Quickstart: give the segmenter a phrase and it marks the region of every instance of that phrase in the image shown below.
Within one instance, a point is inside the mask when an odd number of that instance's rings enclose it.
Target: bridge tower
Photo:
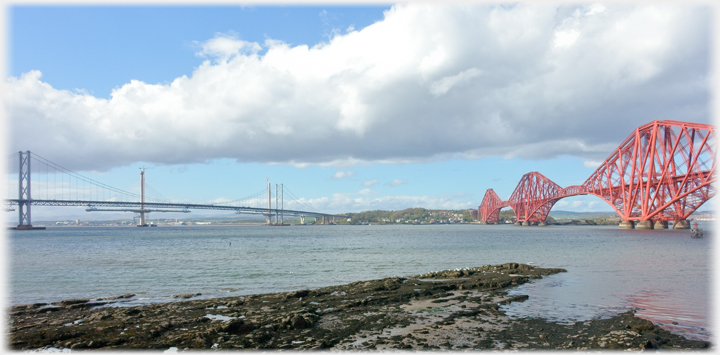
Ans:
[[[271,225],[271,218],[272,216],[270,211],[271,209],[271,185],[268,180],[271,178],[266,178],[267,190],[267,208],[266,221],[267,225]]]
[[[18,209],[19,214],[18,219],[19,223],[16,229],[33,229],[31,222],[31,200],[32,202],[31,193],[31,176],[30,161],[31,153],[29,150],[24,153],[20,150],[19,155],[19,186]]]
[[[143,167],[144,168],[140,168],[141,182],[141,199],[140,220],[140,224],[137,225],[142,227],[147,226],[145,222],[145,209],[144,205],[145,199],[144,189],[145,183],[144,176],[145,168]]]

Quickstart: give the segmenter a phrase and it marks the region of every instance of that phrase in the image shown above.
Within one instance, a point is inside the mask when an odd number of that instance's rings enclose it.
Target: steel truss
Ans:
[[[486,223],[497,223],[500,209],[506,207],[512,208],[519,222],[544,222],[550,210],[557,201],[566,197],[589,194],[597,196],[610,205],[624,221],[675,221],[684,220],[715,194],[714,186],[717,149],[713,125],[664,120],[651,122],[638,128],[614,150],[611,154],[583,184],[563,188],[538,172],[526,173],[521,179],[508,201],[502,201],[492,189],[488,189],[478,211],[481,220]]]

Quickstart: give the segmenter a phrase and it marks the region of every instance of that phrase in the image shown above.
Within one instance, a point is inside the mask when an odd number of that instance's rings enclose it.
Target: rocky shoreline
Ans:
[[[535,267],[523,264],[508,263],[500,265],[436,272],[408,277],[395,277],[294,292],[182,301],[131,307],[112,307],[114,300],[130,298],[132,294],[100,299],[67,300],[51,304],[17,305],[9,309],[9,345],[12,350],[62,349],[85,350],[171,349],[184,350],[282,349],[293,350],[316,349],[331,350],[459,350],[562,349],[577,350],[600,349],[710,349],[711,343],[692,340],[673,334],[627,312],[608,319],[598,319],[566,325],[539,318],[509,318],[499,308],[502,304],[527,300],[528,296],[507,296],[508,288],[566,270]],[[193,298],[192,293],[177,298]]]

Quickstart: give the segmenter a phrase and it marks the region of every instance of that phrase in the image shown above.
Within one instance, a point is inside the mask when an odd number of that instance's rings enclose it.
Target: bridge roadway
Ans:
[[[238,213],[277,214],[311,217],[331,217],[346,218],[349,216],[327,214],[315,212],[281,209],[275,209],[235,206],[212,204],[164,203],[142,202],[110,201],[59,200],[50,200],[32,199],[30,201],[33,206],[87,206],[91,211],[93,207],[118,207],[153,208],[177,208],[187,210],[195,209],[216,210],[236,211]],[[11,205],[17,205],[28,202],[27,200],[13,199],[4,200]],[[145,212],[152,212],[152,210],[148,210]]]

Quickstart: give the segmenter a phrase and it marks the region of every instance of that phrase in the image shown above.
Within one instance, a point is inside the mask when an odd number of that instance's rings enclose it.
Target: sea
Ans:
[[[689,338],[712,341],[712,286],[713,225],[709,222],[700,224],[706,235],[701,239],[691,239],[689,230],[622,230],[615,226],[530,226],[459,224],[449,225],[413,225],[163,226],[155,228],[119,227],[50,227],[46,230],[7,231],[5,241],[6,265],[5,305],[55,302],[66,299],[107,297],[131,293],[137,295],[112,306],[129,306],[176,301],[173,295],[201,293],[193,299],[280,292],[322,287],[394,276],[412,276],[432,271],[467,268],[513,262],[549,268],[564,268],[568,272],[544,277],[513,289],[510,293],[530,295],[528,301],[511,303],[503,308],[511,317],[542,317],[565,323],[606,317],[636,309],[636,315]]]

